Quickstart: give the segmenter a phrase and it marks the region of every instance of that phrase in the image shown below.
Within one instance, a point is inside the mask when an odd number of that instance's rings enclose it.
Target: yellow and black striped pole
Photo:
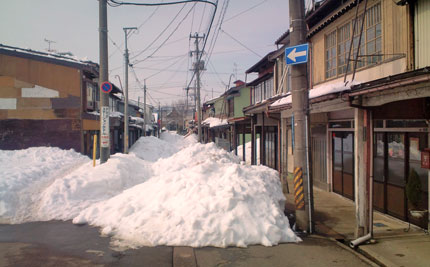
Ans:
[[[304,192],[303,183],[303,173],[302,168],[296,167],[294,171],[294,176],[295,202],[296,210],[305,210]]]

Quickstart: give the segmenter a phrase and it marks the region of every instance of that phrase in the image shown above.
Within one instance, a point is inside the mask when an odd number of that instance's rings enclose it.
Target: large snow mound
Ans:
[[[277,172],[264,166],[248,166],[232,153],[224,151],[212,143],[208,144],[197,143],[195,135],[185,138],[169,133],[163,133],[161,140],[153,137],[143,137],[130,149],[130,155],[118,154],[112,155],[107,162],[94,168],[88,158],[79,156],[81,166],[75,165],[73,171],[64,172],[46,182],[41,190],[33,191],[31,184],[20,186],[28,193],[36,195],[30,202],[23,202],[14,206],[18,211],[22,205],[29,206],[27,220],[71,219],[78,224],[86,223],[100,227],[103,234],[111,236],[116,243],[129,247],[167,245],[190,246],[196,247],[207,246],[237,246],[242,247],[252,244],[273,245],[283,242],[296,242],[301,241],[289,227],[289,223],[283,212],[285,202]],[[19,167],[10,175],[20,183]],[[33,159],[30,165],[37,169],[39,163],[37,159]],[[33,175],[29,181],[41,181],[39,175]],[[11,189],[10,194],[20,195],[22,191]],[[14,217],[13,222],[26,221],[19,217]],[[51,152],[53,158],[63,151]],[[4,197],[0,195],[0,203],[4,203]],[[57,166],[51,165],[51,170],[56,170]],[[0,214],[0,220],[5,217]],[[17,157],[11,154],[11,158]]]
[[[215,246],[219,247],[234,246],[244,247],[251,244],[262,244],[268,246],[283,242],[300,241],[290,229],[288,219],[282,214],[285,202],[277,172],[266,167],[258,166],[249,166],[241,164],[239,158],[217,147],[212,143],[204,145],[198,143],[189,146],[169,158],[160,160],[154,163],[154,172],[159,174],[146,181],[112,198],[95,204],[80,213],[72,222],[77,223],[88,223],[102,227],[102,233],[114,236],[131,246],[147,245],[154,246],[158,245],[187,246]]]
[[[40,192],[43,188],[57,177],[63,175],[77,166],[89,161],[89,158],[78,153],[73,150],[64,150],[54,147],[34,147],[22,150],[0,150],[0,223],[21,222],[29,219],[29,210],[32,204],[36,202]]]
[[[93,167],[91,161],[63,177],[58,178],[48,187],[43,191],[39,209],[36,216],[41,220],[50,220],[55,219],[66,220],[71,219],[78,215],[80,211],[97,202],[113,197],[127,189],[135,185],[143,182],[152,176],[152,171],[150,163],[142,160],[132,155],[120,154],[115,154],[110,157],[107,163]]]

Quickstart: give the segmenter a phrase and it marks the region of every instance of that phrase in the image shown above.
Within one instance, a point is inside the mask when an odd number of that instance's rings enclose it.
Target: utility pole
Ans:
[[[196,98],[197,102],[196,103],[198,126],[198,140],[200,143],[202,139],[201,116],[201,111],[200,90],[200,71],[203,70],[203,63],[200,59],[200,55],[201,51],[199,49],[199,39],[201,39],[205,38],[205,35],[199,36],[200,35],[197,33],[193,36],[190,35],[190,39],[193,38],[195,39],[195,49],[197,50],[190,52],[195,54],[195,58],[194,69],[196,76]]]
[[[309,137],[309,124],[308,93],[307,70],[307,64],[291,65],[292,103],[292,108],[294,120],[294,161],[295,183],[299,180],[298,187],[302,182],[302,190],[296,190],[296,219],[299,228],[306,231],[312,232],[312,225],[311,221],[313,209],[313,198],[312,181],[309,174],[307,137]],[[307,30],[304,18],[304,0],[289,0],[290,32],[290,45],[293,46],[306,43],[306,32]],[[304,199],[304,205],[297,205],[300,199]],[[302,194],[299,199],[297,197],[301,192]]]
[[[100,68],[99,84],[101,85],[109,80],[108,75],[108,58],[107,17],[107,0],[99,0],[99,56],[100,60],[99,64]],[[110,156],[110,138],[109,115],[109,94],[103,92],[100,86],[100,153],[100,163],[102,164],[106,162]]]
[[[147,90],[146,83],[146,79],[144,79],[144,136],[146,136],[146,128],[147,122],[146,101],[146,96]]]
[[[187,87],[185,88],[186,92],[186,97],[185,112],[185,120],[187,120],[188,108],[188,97],[189,87]],[[186,123],[184,120],[184,130],[186,126]]]
[[[125,64],[124,69],[124,82],[125,80],[124,101],[124,154],[128,154],[129,142],[129,128],[128,97],[128,74],[129,58],[127,42],[128,36],[129,31],[136,30],[138,29],[135,27],[126,27],[124,28],[123,28],[125,36],[125,47],[124,60]]]
[[[159,103],[158,119],[159,125],[158,129],[159,127],[158,132],[158,136],[159,138],[161,134],[162,120],[162,115],[160,102]]]

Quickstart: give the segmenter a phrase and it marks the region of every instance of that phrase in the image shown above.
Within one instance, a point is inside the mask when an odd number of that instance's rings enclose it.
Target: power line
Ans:
[[[118,6],[123,5],[127,5],[146,6],[158,6],[171,5],[188,3],[193,2],[200,2],[215,5],[213,6],[217,6],[212,2],[207,0],[192,0],[174,1],[170,2],[154,3],[141,3],[125,2],[114,0],[107,0],[117,5]]]
[[[241,15],[259,6],[266,2],[267,2],[267,0],[263,0],[263,1],[243,11],[225,20],[224,22],[227,22],[231,20],[236,18]]]
[[[165,46],[173,44],[186,39],[189,37],[184,37],[170,42],[168,42],[166,43]],[[153,50],[156,48],[150,48],[146,49],[146,48],[141,50],[137,50],[133,53],[139,53],[143,51],[144,53],[144,50]],[[132,57],[138,57],[136,56],[132,55],[134,56]]]
[[[142,50],[136,55],[130,58],[133,59],[139,56],[143,53],[147,51],[164,33],[172,24],[180,14],[185,7],[187,5],[183,5],[182,7],[174,17],[169,23],[160,33],[147,47]]]
[[[251,49],[235,38],[234,37],[223,30],[221,29],[222,32],[238,43],[249,51],[261,58],[263,57]]]
[[[187,12],[187,14],[185,16],[179,23],[176,27],[166,39],[166,40],[161,43],[150,55],[143,59],[139,61],[136,61],[132,64],[138,64],[145,61],[157,52],[170,38],[177,30],[182,23],[188,16],[191,12],[193,10],[194,6]]]

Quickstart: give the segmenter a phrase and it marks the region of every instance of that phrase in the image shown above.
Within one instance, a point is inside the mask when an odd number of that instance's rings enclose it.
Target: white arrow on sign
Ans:
[[[296,57],[305,56],[306,56],[307,51],[306,50],[298,52],[296,52],[296,48],[294,48],[287,56],[289,59],[295,62],[296,62]]]

